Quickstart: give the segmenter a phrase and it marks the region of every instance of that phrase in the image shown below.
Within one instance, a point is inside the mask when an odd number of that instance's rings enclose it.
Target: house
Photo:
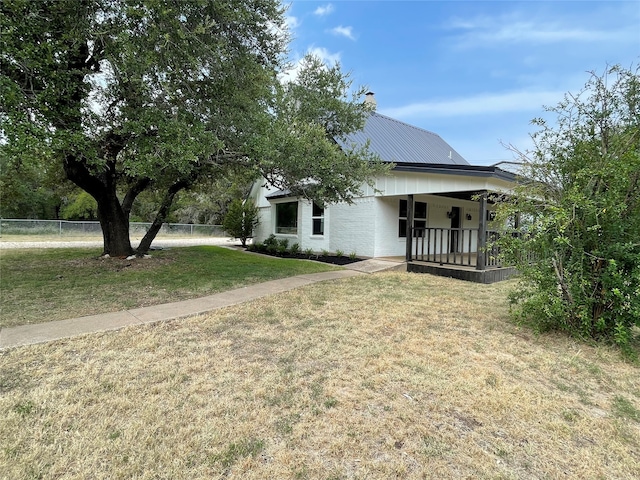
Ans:
[[[428,271],[482,282],[497,281],[508,274],[505,268],[498,274],[486,273],[499,267],[494,256],[484,248],[491,232],[487,227],[492,219],[489,192],[509,192],[516,180],[514,174],[496,167],[471,165],[437,134],[374,112],[369,116],[363,129],[348,138],[347,143],[361,145],[369,141],[369,147],[385,161],[395,163],[391,175],[376,178],[375,189],[365,185],[361,196],[353,199],[353,204],[341,203],[328,205],[323,208],[306,200],[293,197],[287,192],[271,188],[263,182],[257,182],[250,193],[259,209],[261,219],[253,240],[259,242],[271,235],[289,240],[289,244],[298,243],[302,250],[341,252],[367,257],[405,257],[410,271]]]

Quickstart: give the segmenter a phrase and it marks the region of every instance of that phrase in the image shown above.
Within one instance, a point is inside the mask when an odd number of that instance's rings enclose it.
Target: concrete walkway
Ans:
[[[188,317],[290,290],[313,283],[344,278],[391,269],[401,269],[407,265],[391,261],[371,259],[348,265],[342,270],[302,275],[270,281],[200,298],[122,311],[38,324],[5,328],[0,331],[0,349],[46,342],[96,332],[120,329],[127,326],[143,324]]]

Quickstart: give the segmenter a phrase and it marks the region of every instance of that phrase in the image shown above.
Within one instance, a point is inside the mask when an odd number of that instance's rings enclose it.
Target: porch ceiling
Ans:
[[[477,199],[472,198],[486,193],[488,192],[485,190],[477,190],[475,191],[446,192],[434,194],[432,195],[438,196],[456,199],[473,201],[477,201]],[[495,203],[493,200],[492,195],[489,195],[487,199],[487,203]]]

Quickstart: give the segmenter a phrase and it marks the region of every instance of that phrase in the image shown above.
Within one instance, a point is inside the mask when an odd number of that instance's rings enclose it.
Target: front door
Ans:
[[[453,206],[451,210],[451,224],[450,247],[450,252],[459,252],[460,231],[458,230],[461,226],[460,207]]]

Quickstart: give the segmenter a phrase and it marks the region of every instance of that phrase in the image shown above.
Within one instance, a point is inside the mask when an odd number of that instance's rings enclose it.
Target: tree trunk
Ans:
[[[97,201],[98,211],[98,216],[103,234],[103,254],[107,254],[113,257],[126,257],[134,254],[129,237],[129,224],[128,211],[124,210],[116,194],[115,173],[115,162],[107,163],[105,170],[102,174],[95,174],[89,170],[85,164],[74,155],[70,155],[65,158],[64,167],[67,178],[91,195]]]
[[[112,257],[127,257],[133,254],[134,250],[131,246],[129,234],[129,220],[128,215],[124,212],[116,195],[115,192],[107,192],[98,199],[96,199],[98,204],[98,215],[103,234],[104,249],[103,254],[107,254]]]
[[[136,251],[138,256],[146,254],[149,250],[153,241],[154,240],[169,212],[176,194],[181,190],[185,188],[190,184],[190,180],[183,180],[175,183],[168,189],[164,197],[154,220],[151,226],[141,241]]]

